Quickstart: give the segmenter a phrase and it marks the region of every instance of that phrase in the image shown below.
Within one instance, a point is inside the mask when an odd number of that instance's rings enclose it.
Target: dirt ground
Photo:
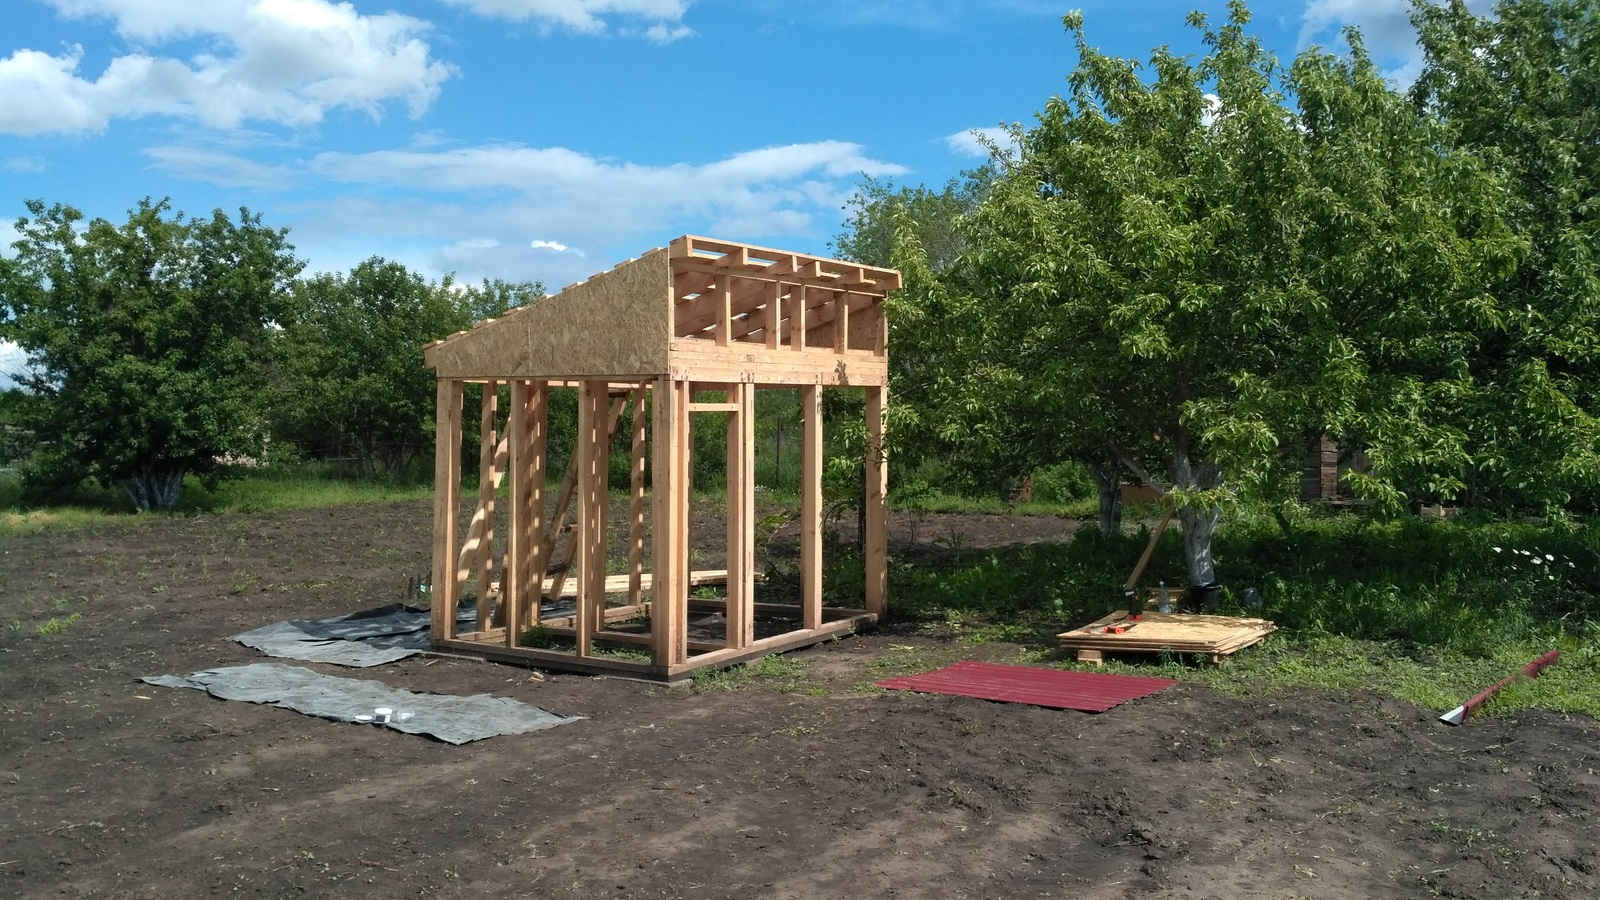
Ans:
[[[172,520],[64,534],[0,539],[0,897],[250,897],[893,898],[1593,898],[1600,895],[1600,730],[1592,719],[1535,712],[1444,727],[1436,713],[1374,696],[1301,692],[1244,700],[1186,684],[1099,715],[862,688],[873,680],[964,658],[1013,659],[1016,647],[939,642],[894,625],[797,654],[802,673],[716,691],[559,674],[537,682],[521,668],[423,657],[357,673],[308,664],[312,668],[427,692],[491,693],[590,718],[551,730],[455,747],[383,729],[336,724],[282,710],[145,685],[137,678],[261,660],[224,636],[283,618],[331,616],[397,600],[405,577],[426,570],[428,508],[414,504]],[[967,546],[1059,538],[1070,522],[986,517],[919,523],[919,543],[959,529]],[[902,548],[910,523],[895,522]]]

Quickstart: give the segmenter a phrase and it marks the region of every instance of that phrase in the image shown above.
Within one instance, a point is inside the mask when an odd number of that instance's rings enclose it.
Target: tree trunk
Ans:
[[[1120,532],[1123,506],[1121,484],[1121,477],[1124,470],[1123,464],[1114,458],[1107,458],[1089,466],[1090,472],[1098,488],[1099,514],[1099,530],[1106,535]]]
[[[1178,515],[1182,529],[1185,557],[1191,585],[1210,584],[1216,581],[1211,548],[1212,539],[1220,519],[1220,507],[1213,506],[1206,508],[1185,507],[1179,510]],[[1213,463],[1194,463],[1185,452],[1175,452],[1172,461],[1172,471],[1175,487],[1193,491],[1214,489],[1221,484],[1221,470]]]
[[[121,480],[120,485],[136,509],[142,512],[157,509],[171,509],[175,507],[180,493],[185,470],[182,466],[173,468],[144,469],[129,477]]]

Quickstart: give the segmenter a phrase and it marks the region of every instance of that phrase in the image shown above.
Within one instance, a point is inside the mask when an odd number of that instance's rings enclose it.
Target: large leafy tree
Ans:
[[[1348,59],[1308,52],[1288,72],[1245,31],[1249,12],[1234,2],[1227,24],[1214,30],[1196,14],[1209,52],[1197,64],[1160,48],[1145,67],[1101,54],[1088,45],[1079,16],[1067,17],[1081,56],[1066,95],[1054,98],[1020,139],[1021,156],[964,225],[967,250],[947,275],[932,272],[909,239],[898,261],[908,274],[907,304],[956,344],[929,412],[939,430],[999,444],[1048,433],[1076,453],[1112,455],[1179,506],[1190,578],[1200,584],[1216,577],[1209,547],[1225,501],[1242,489],[1279,489],[1306,436],[1326,429],[1360,436],[1379,462],[1368,488],[1393,500],[1397,478],[1459,472],[1459,461],[1433,446],[1460,447],[1459,435],[1430,418],[1432,403],[1471,390],[1472,379],[1451,363],[1495,317],[1479,286],[1484,272],[1514,255],[1516,243],[1494,217],[1496,182],[1468,157],[1439,149],[1438,134],[1383,82],[1354,36]]]
[[[349,274],[321,274],[296,283],[291,311],[278,338],[279,384],[274,420],[276,436],[293,441],[314,455],[349,456],[365,475],[398,479],[433,448],[435,377],[423,364],[422,345],[513,307],[525,304],[544,294],[539,284],[495,281],[462,286],[447,278],[442,284],[429,282],[400,263],[375,257],[356,266]]]
[[[1595,0],[1501,0],[1490,17],[1477,17],[1459,0],[1415,4],[1413,15],[1425,53],[1425,68],[1410,93],[1418,106],[1443,120],[1449,143],[1472,150],[1508,176],[1511,195],[1504,207],[1517,232],[1530,243],[1526,257],[1489,286],[1501,302],[1502,331],[1472,354],[1470,368],[1479,381],[1499,386],[1496,392],[1478,397],[1465,412],[1462,430],[1475,445],[1491,449],[1476,456],[1467,471],[1468,487],[1479,496],[1560,506],[1575,487],[1592,486],[1600,475],[1600,195],[1600,3]]]
[[[213,473],[225,455],[259,455],[265,436],[259,401],[269,324],[281,316],[289,282],[300,269],[283,230],[264,227],[259,217],[242,209],[236,222],[220,211],[195,220],[172,212],[169,202],[144,200],[121,226],[100,218],[89,222],[73,207],[28,201],[29,216],[18,219],[14,258],[0,260],[0,329],[26,352],[30,368],[18,379],[29,395],[25,420],[42,444],[30,463],[31,484],[73,485],[86,478],[122,487],[139,510],[175,506],[185,473]]]

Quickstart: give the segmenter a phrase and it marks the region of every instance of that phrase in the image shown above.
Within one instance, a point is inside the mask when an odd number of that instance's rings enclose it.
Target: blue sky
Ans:
[[[177,208],[196,213],[244,206],[285,227],[309,271],[345,270],[373,254],[396,259],[433,277],[538,279],[554,290],[687,232],[820,253],[840,228],[842,206],[863,173],[937,185],[982,159],[970,130],[1030,118],[1062,85],[1076,58],[1060,16],[1082,8],[1091,43],[1116,55],[1143,57],[1157,44],[1197,53],[1197,36],[1183,22],[1190,8],[1224,19],[1223,0],[1052,3],[1033,0],[311,0],[0,0],[0,244],[29,197],[64,202],[118,222],[141,196],[170,196]],[[1417,63],[1403,0],[1257,0],[1254,29],[1283,58],[1310,43],[1330,43],[1347,22],[1362,26],[1381,63],[1405,82]]]

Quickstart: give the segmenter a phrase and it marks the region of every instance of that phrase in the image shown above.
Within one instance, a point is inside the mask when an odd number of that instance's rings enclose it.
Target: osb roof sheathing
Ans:
[[[891,270],[709,238],[685,236],[584,281],[425,347],[425,360],[441,378],[649,378],[669,373],[672,340],[695,326],[684,318],[707,276],[727,275],[754,289],[767,282],[849,292],[852,308],[859,304],[880,307],[885,293],[900,287],[900,273]],[[750,330],[743,320],[735,327]]]

